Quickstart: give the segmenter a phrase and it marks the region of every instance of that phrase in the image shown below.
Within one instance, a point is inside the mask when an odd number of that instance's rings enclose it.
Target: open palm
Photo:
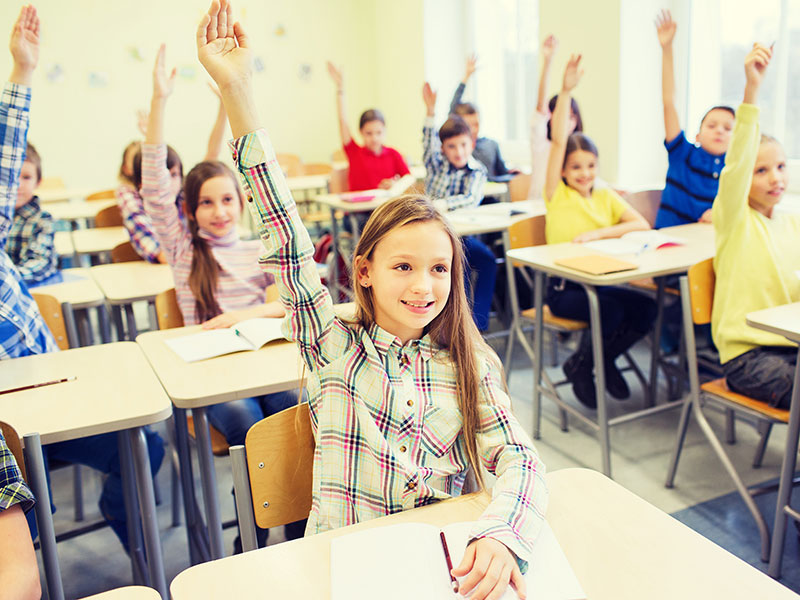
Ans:
[[[252,52],[248,46],[247,36],[239,23],[232,24],[231,7],[226,0],[219,2],[215,0],[201,22],[197,34],[198,59],[220,88],[250,79],[252,69]]]
[[[671,13],[667,10],[663,10],[660,15],[657,16],[656,21],[657,33],[659,42],[662,47],[666,46],[672,43],[676,32],[677,26],[676,22],[672,20]]]
[[[9,46],[15,64],[24,69],[34,69],[38,63],[39,51],[39,29],[40,25],[36,10],[33,6],[24,6],[21,10],[13,29]]]
[[[583,70],[580,66],[582,55],[571,55],[564,72],[563,85],[563,89],[566,91],[570,91],[576,87],[583,74]]]

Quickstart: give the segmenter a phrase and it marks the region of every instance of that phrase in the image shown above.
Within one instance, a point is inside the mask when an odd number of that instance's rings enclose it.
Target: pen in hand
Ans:
[[[458,593],[459,585],[458,581],[456,579],[452,574],[452,570],[453,568],[445,536],[443,531],[440,531],[440,538],[445,558],[449,576],[451,581],[452,589],[454,593]]]

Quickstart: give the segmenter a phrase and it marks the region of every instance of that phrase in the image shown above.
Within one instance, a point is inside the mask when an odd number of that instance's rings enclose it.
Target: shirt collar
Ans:
[[[405,348],[410,352],[417,350],[425,361],[429,360],[432,357],[436,350],[430,335],[426,333],[422,338],[415,340],[411,340],[407,344],[403,345],[398,337],[388,332],[374,322],[369,328],[368,333],[381,359],[384,359],[390,348],[394,345],[398,352],[401,348]]]
[[[474,171],[481,171],[481,163],[473,156],[475,155],[470,155],[465,166],[466,167],[458,168],[448,161],[447,163],[449,168],[448,171],[451,172],[455,172],[464,169]]]
[[[209,243],[213,247],[229,247],[235,245],[239,240],[239,235],[237,227],[235,225],[225,236],[219,237],[198,228],[198,235]]]
[[[16,214],[22,218],[27,219],[33,216],[40,211],[40,206],[38,197],[34,196],[31,201],[20,207],[16,210]]]

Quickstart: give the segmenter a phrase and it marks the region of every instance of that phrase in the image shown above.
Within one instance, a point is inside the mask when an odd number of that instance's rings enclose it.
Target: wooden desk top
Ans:
[[[102,187],[97,187],[89,188],[85,187],[71,188],[57,188],[40,188],[36,190],[36,195],[42,203],[50,203],[63,202],[71,200],[82,200],[93,193],[106,188]]]
[[[799,596],[599,473],[585,469],[566,469],[547,474],[550,499],[547,518],[587,596],[593,600],[657,600],[725,598],[731,600],[761,598],[798,600]],[[170,587],[174,600],[229,597],[252,598],[264,597],[325,599],[330,597],[330,542],[335,537],[361,529],[404,522],[420,522],[439,525],[478,518],[488,501],[488,496],[473,494],[310,537],[191,567],[177,576]]]
[[[84,598],[81,600],[162,600],[157,591],[152,588],[141,586],[127,586],[118,588]]]
[[[54,235],[54,245],[56,252],[59,257],[68,256],[72,256],[74,253],[74,246],[72,240],[70,231],[56,231]]]
[[[99,211],[103,209],[116,204],[116,200],[109,199],[107,200],[101,200],[87,201],[83,200],[69,201],[63,201],[48,203],[44,206],[43,210],[50,213],[55,220],[62,220],[69,221],[83,219],[94,218]]]
[[[630,255],[619,255],[614,257],[640,265],[638,269],[599,276],[592,275],[554,264],[555,259],[594,254],[604,254],[580,244],[570,243],[553,244],[517,249],[508,252],[508,256],[517,261],[551,275],[567,278],[572,281],[594,285],[614,285],[645,278],[680,273],[699,262],[714,256],[715,252],[713,226],[708,224],[695,223],[662,229],[662,233],[687,240],[684,245],[671,247],[645,252],[638,256]]]
[[[800,343],[800,302],[788,304],[761,310],[750,313],[746,316],[746,322],[749,326],[777,334],[783,336],[796,343]]]
[[[68,280],[60,283],[38,286],[29,290],[33,293],[40,293],[52,295],[61,303],[66,302],[70,303],[74,309],[88,308],[101,305],[105,300],[105,296],[93,279],[89,269],[83,268],[71,268],[62,270],[62,274],[67,278],[76,277],[80,280]]]
[[[512,203],[506,202],[484,205],[473,208],[451,211],[446,214],[459,236],[474,235],[502,231],[517,223],[533,217],[546,214],[546,208],[543,201],[539,200],[526,201]],[[509,216],[509,210],[524,211],[524,214]]]
[[[329,179],[329,175],[303,175],[305,176],[287,177],[286,179],[287,185],[292,192],[310,190],[319,190],[317,189],[327,190],[328,183]]]
[[[7,360],[0,362],[0,390],[72,377],[76,380],[0,395],[0,414],[5,421],[14,426],[21,437],[29,433],[39,432],[43,444],[51,443],[157,423],[171,415],[171,403],[139,347],[133,342],[117,342]]]
[[[122,243],[129,241],[129,235],[124,226],[109,227],[74,230],[72,233],[72,239],[76,254],[98,254],[104,252],[109,252],[116,246]]]
[[[143,261],[128,262],[94,266],[89,269],[92,276],[110,304],[127,304],[141,300],[152,300],[160,293],[174,287],[171,268],[167,265],[159,264],[153,264]]]
[[[303,367],[296,344],[292,342],[282,341],[271,342],[257,351],[239,352],[192,363],[185,362],[165,344],[163,340],[187,335],[201,331],[200,325],[150,332],[139,335],[136,339],[171,400],[178,408],[189,408],[206,406],[233,400],[293,389],[299,387],[303,371]]]

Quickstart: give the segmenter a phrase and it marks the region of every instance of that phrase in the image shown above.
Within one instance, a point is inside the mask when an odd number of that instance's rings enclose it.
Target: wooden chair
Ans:
[[[264,419],[253,425],[248,432],[244,446],[239,445],[231,448],[236,504],[243,549],[249,551],[257,548],[255,525],[264,528],[275,527],[307,518],[311,509],[313,459],[315,444],[311,428],[308,403],[301,403]]]
[[[660,206],[662,189],[649,189],[630,193],[625,196],[625,200],[647,220],[651,227],[654,227],[658,211]]]
[[[333,166],[328,163],[308,163],[302,165],[302,175],[325,175],[330,174],[333,170]]]
[[[115,205],[111,205],[101,210],[95,215],[94,220],[95,227],[99,228],[123,226],[123,219],[119,207]]]
[[[115,199],[116,195],[114,189],[108,189],[106,190],[102,190],[88,195],[86,198],[87,201],[102,200]]]
[[[43,177],[39,183],[38,186],[39,189],[55,189],[57,190],[66,188],[63,178],[55,176],[50,177]]]
[[[276,153],[276,158],[278,163],[285,172],[287,177],[299,176],[303,174],[303,164],[301,159],[298,155],[285,153]]]
[[[348,160],[346,154],[342,148],[340,148],[331,153],[331,158],[332,162],[347,162]]]
[[[142,261],[143,259],[136,251],[131,242],[127,241],[117,245],[111,251],[111,259],[112,263],[120,263],[127,262]]]
[[[347,192],[349,189],[348,179],[349,171],[349,167],[342,167],[340,168],[334,168],[330,174],[329,183],[329,192],[333,194]]]
[[[40,293],[32,292],[32,296],[36,302],[43,319],[48,328],[53,335],[60,350],[66,350],[70,348],[70,343],[61,303],[54,296]]]
[[[14,457],[22,475],[23,480],[27,480],[27,476],[21,440],[14,427],[7,423],[0,420],[0,431],[5,439],[6,444]]]
[[[753,517],[759,530],[761,541],[761,559],[766,562],[769,558],[770,544],[770,533],[763,516],[752,498],[766,490],[764,486],[747,488],[704,415],[703,405],[707,402],[747,415],[757,421],[762,434],[753,463],[754,468],[760,466],[771,428],[774,423],[788,423],[789,411],[775,408],[766,403],[731,391],[723,377],[700,385],[699,379],[694,326],[710,323],[714,296],[715,276],[712,259],[708,259],[691,267],[687,275],[681,278],[681,297],[683,313],[683,322],[690,391],[684,403],[678,427],[676,446],[673,452],[666,480],[666,487],[672,488],[691,412],[695,417],[706,438],[734,483],[739,494]]]

